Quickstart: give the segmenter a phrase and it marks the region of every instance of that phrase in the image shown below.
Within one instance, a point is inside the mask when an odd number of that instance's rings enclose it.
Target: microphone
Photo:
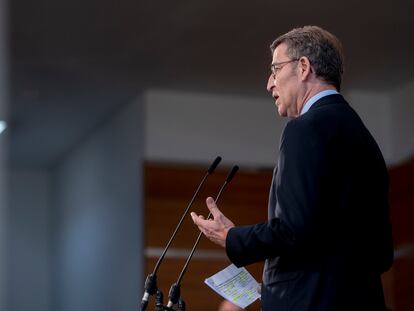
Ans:
[[[156,295],[156,300],[155,311],[164,311],[163,300],[163,295],[161,291],[159,290],[157,290]]]
[[[193,204],[197,196],[206,180],[214,171],[220,162],[222,157],[218,156],[212,163],[200,183],[192,198],[184,212],[181,218],[165,248],[163,252],[158,260],[152,273],[147,276],[144,287],[144,293],[143,297],[141,301],[141,311],[143,311],[147,308],[150,296],[156,294],[157,290],[157,281],[156,274],[160,266],[160,265],[164,258],[166,253],[175,237],[179,229],[189,210]]]
[[[200,232],[195,243],[179,276],[176,283],[172,284],[169,293],[169,300],[166,308],[172,308],[172,306],[178,303],[181,294],[180,291],[180,284],[183,277],[188,267],[189,263],[192,258],[196,248],[202,236],[202,232]],[[223,191],[233,178],[237,172],[239,168],[236,164],[230,172],[227,177],[225,181],[219,191],[215,200],[215,203],[217,203]],[[212,216],[210,211],[206,219],[208,219]]]

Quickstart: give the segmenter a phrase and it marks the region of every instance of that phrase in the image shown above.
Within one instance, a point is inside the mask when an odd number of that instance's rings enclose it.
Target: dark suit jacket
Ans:
[[[385,310],[380,274],[392,266],[393,252],[388,197],[388,176],[385,163],[377,144],[356,113],[340,95],[329,95],[318,100],[307,113],[288,122],[281,139],[278,165],[274,172],[269,198],[269,217],[268,222],[251,226],[231,228],[226,239],[226,251],[229,258],[236,266],[243,266],[266,259],[262,288],[262,309],[279,311],[292,310],[304,311],[317,310]]]

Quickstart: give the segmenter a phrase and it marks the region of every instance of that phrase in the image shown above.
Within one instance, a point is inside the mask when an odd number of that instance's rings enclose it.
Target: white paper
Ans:
[[[244,267],[238,268],[232,264],[230,266],[210,277],[204,280],[206,284],[224,298],[228,300],[242,308],[246,307],[258,299],[260,295],[257,290],[259,285],[251,275]]]

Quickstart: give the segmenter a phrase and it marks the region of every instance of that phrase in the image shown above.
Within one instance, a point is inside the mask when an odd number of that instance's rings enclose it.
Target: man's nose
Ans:
[[[268,79],[267,86],[267,88],[266,86],[268,92],[272,93],[272,90],[275,86],[274,79],[271,73]]]

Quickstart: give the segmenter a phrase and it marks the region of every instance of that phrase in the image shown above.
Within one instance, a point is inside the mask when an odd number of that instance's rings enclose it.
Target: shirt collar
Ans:
[[[300,113],[300,115],[302,115],[306,113],[311,107],[314,103],[323,97],[330,95],[336,94],[340,94],[335,90],[325,90],[316,94],[309,99],[304,105]]]

